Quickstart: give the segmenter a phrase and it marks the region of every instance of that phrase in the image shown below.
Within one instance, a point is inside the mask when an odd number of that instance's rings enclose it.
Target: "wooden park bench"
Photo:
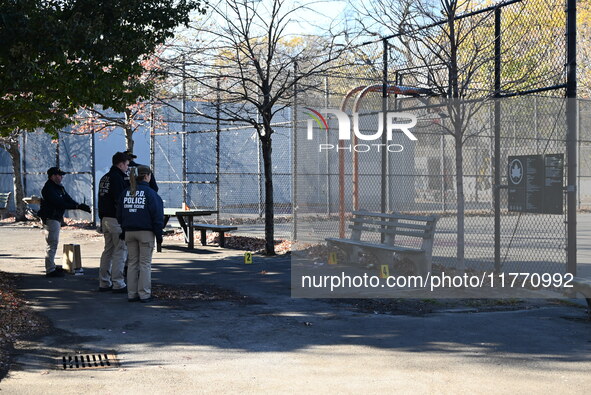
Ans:
[[[221,225],[217,225],[201,223],[193,224],[193,228],[196,230],[200,230],[201,234],[201,244],[205,246],[207,242],[206,237],[206,233],[209,229],[209,231],[218,232],[219,236],[219,246],[224,248],[225,244],[225,237],[224,232],[227,232],[239,229],[233,226]]]
[[[349,263],[359,263],[359,253],[368,253],[373,255],[383,264],[390,265],[393,261],[394,255],[408,258],[412,262],[415,269],[415,273],[424,276],[431,271],[432,253],[435,228],[437,217],[433,216],[422,216],[408,215],[396,213],[388,214],[363,211],[354,211],[352,223],[349,227],[352,231],[350,238],[326,238],[329,247],[336,246],[343,250],[347,255]],[[421,239],[420,247],[406,247],[397,242],[397,238],[402,236]],[[366,241],[362,236],[364,232],[373,232],[378,234],[375,241]]]
[[[10,197],[12,192],[8,192],[6,193],[0,193],[0,219],[4,219],[8,208],[8,205],[10,201]]]

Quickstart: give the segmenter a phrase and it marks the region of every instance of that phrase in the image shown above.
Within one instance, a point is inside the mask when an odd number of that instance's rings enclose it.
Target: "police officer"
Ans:
[[[128,170],[129,156],[122,152],[116,152],[112,158],[112,166],[109,172],[103,176],[99,182],[98,210],[105,242],[104,249],[100,258],[99,279],[99,291],[103,292],[111,290],[116,293],[123,293],[127,292],[126,284],[123,273],[124,263],[126,259],[126,244],[119,239],[122,232],[120,224],[117,219],[117,205],[122,192],[130,185],[126,180],[126,174]]]
[[[135,170],[137,175],[137,167],[145,166],[134,161],[138,157],[133,154],[131,150],[127,150],[123,152],[128,156],[130,161],[129,164],[129,170],[127,171],[126,180],[129,184],[130,178],[130,173]],[[149,185],[154,191],[158,192],[159,188],[157,184],[155,176],[153,172],[152,172],[150,180]],[[124,276],[127,276],[128,264],[127,259],[124,265]]]
[[[140,166],[145,166],[134,161],[138,157],[132,153],[131,150],[126,150],[124,153],[128,155],[130,159],[129,166],[131,171],[131,168],[136,168],[136,169]],[[149,185],[154,191],[158,192],[159,188],[158,186],[153,172],[152,171],[151,178],[149,184]]]
[[[129,302],[140,301],[146,303],[152,301],[151,290],[151,263],[155,240],[159,246],[162,242],[162,232],[164,224],[163,203],[161,198],[149,185],[152,173],[150,168],[146,166],[138,166],[137,171],[136,184],[126,189],[122,195],[118,207],[118,218],[122,226],[128,251],[128,270],[127,274],[128,298]]]
[[[59,234],[64,214],[66,209],[79,209],[84,211],[90,213],[91,209],[88,205],[75,202],[66,191],[62,183],[63,177],[66,173],[57,167],[52,167],[47,170],[48,179],[42,190],[42,199],[38,215],[42,219],[43,223],[46,244],[45,265],[47,277],[54,277],[63,276],[64,274],[61,266],[55,264],[55,257],[59,241]]]

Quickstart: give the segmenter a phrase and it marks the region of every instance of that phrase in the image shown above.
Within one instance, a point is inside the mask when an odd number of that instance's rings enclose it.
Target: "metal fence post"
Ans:
[[[152,171],[155,172],[155,130],[154,107],[153,100],[150,106],[150,137],[149,141],[150,157],[150,166],[152,167]]]
[[[220,115],[221,97],[220,88],[220,78],[218,77],[216,84],[217,91],[216,98],[216,201],[215,205],[217,213],[216,216],[216,224],[219,225],[220,223],[220,132],[221,134]]]
[[[387,123],[388,99],[388,42],[387,38],[382,39],[383,49],[382,99],[383,132],[381,138],[382,147],[388,146],[387,134],[385,130]],[[388,158],[386,148],[381,151],[381,212],[384,213],[387,211],[387,162]],[[385,236],[382,233],[382,238]]]
[[[26,197],[27,193],[27,171],[26,166],[27,162],[26,158],[26,154],[27,138],[28,132],[24,132],[22,138],[22,145],[21,149],[22,149],[21,167],[22,171],[23,187],[23,192]]]
[[[182,126],[181,124],[182,131],[181,138],[182,160],[182,185],[183,191],[182,196],[183,200],[183,204],[187,204],[187,192],[188,188],[187,179],[187,158],[186,153],[187,149],[186,132],[186,59],[183,55],[182,74],[182,101],[181,105],[182,111]]]
[[[577,105],[577,123],[576,127],[577,133],[577,163],[578,161],[577,168],[577,210],[581,210],[581,169],[582,165],[581,158],[581,145],[580,130],[580,126],[582,122],[581,111],[581,103],[577,100],[576,107]]]
[[[495,143],[494,122],[494,105],[489,107],[489,123],[491,126],[491,131],[489,135],[489,140],[488,155],[489,159],[488,166],[488,173],[490,177],[491,190],[489,203],[491,204],[490,209],[493,210],[494,215],[494,198],[495,194],[494,181],[494,167],[495,147]]]
[[[446,211],[446,171],[445,140],[445,136],[443,131],[440,136],[440,162],[441,184],[441,195],[442,209],[445,214]]]
[[[292,204],[292,240],[293,242],[297,241],[297,168],[297,121],[298,123],[297,114],[297,95],[298,85],[296,80],[293,87],[293,97],[292,120],[291,147],[292,145],[292,165],[291,190],[292,194],[291,198]],[[297,61],[294,61],[294,78],[297,78]]]
[[[91,128],[90,140],[91,150],[91,173],[92,191],[91,198],[92,220],[92,225],[96,227],[97,219],[97,214],[98,208],[96,204],[96,152],[95,140],[94,125],[92,125]]]
[[[567,220],[567,271],[575,276],[577,269],[577,243],[576,232],[577,228],[576,205],[577,196],[576,193],[577,171],[577,114],[576,99],[577,95],[576,46],[576,18],[577,14],[576,9],[576,0],[567,0],[567,70],[567,85],[566,90],[567,104],[566,108],[567,122]]]
[[[383,64],[382,87],[382,102],[383,132],[381,138],[381,143],[383,147],[387,147],[388,143],[386,130],[388,105],[388,42],[387,38],[382,38],[383,48]],[[388,160],[387,149],[383,149],[381,152],[381,212],[386,214],[388,205],[388,187],[387,182]],[[384,242],[385,238],[385,234],[381,233],[381,242]]]
[[[495,53],[494,68],[494,269],[497,274],[502,270],[501,255],[501,208],[500,204],[501,172],[501,163],[500,159],[501,151],[501,140],[500,136],[501,132],[501,106],[499,101],[501,85],[501,8],[496,8],[494,13],[495,31],[495,42],[494,49]]]
[[[330,171],[329,150],[326,150],[326,164],[325,168],[326,172],[326,192],[327,212],[327,216],[330,216],[331,212],[331,194]],[[325,108],[329,108],[330,103],[329,98],[330,93],[329,90],[329,82],[328,75],[326,75],[324,80],[325,90]],[[325,144],[329,145],[329,135],[327,132],[325,135]]]
[[[539,154],[540,136],[539,132],[538,119],[539,114],[538,113],[538,99],[536,95],[534,98],[534,127],[536,139],[536,154]]]

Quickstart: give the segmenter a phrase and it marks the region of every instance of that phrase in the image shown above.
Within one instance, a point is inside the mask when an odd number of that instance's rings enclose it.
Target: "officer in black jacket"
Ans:
[[[63,276],[63,271],[61,266],[55,264],[55,257],[59,241],[60,228],[63,221],[63,217],[66,209],[79,209],[84,211],[90,213],[91,209],[88,205],[75,202],[66,191],[62,184],[63,177],[66,173],[57,167],[52,167],[47,170],[48,179],[42,190],[42,200],[38,214],[41,218],[43,222],[46,245],[45,264],[47,277],[52,277]]]
[[[122,152],[116,152],[112,158],[112,166],[109,172],[103,176],[99,182],[98,207],[105,244],[103,252],[100,259],[99,278],[99,291],[108,291],[112,290],[116,293],[125,293],[127,290],[123,272],[124,265],[127,253],[125,243],[120,240],[122,230],[117,218],[117,207],[121,193],[130,185],[126,180],[129,163],[129,156]]]
[[[143,166],[148,167],[134,161],[138,157],[132,153],[131,150],[126,150],[124,153],[128,155],[130,159],[129,166],[130,170],[133,168],[139,168],[137,167]],[[150,180],[149,185],[154,191],[158,192],[159,188],[156,181],[154,174],[152,172]],[[129,177],[129,171],[128,173],[128,179]]]

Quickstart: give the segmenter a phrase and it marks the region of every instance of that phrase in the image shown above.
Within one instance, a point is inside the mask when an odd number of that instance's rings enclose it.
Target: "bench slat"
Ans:
[[[378,233],[409,236],[414,237],[425,238],[429,237],[429,232],[418,232],[408,231],[389,229],[385,229],[374,227],[367,227],[356,225],[350,225],[349,228],[354,230],[358,230],[371,232]]]
[[[431,230],[433,225],[427,224],[415,224],[403,222],[383,221],[367,219],[357,218],[353,218],[351,221],[355,223],[364,224],[370,224],[374,225],[391,227],[402,228],[414,229],[427,230]]]
[[[437,218],[434,216],[423,216],[394,213],[389,214],[368,212],[366,211],[354,211],[352,214],[356,216],[374,217],[383,218],[401,219],[419,221],[434,222]]]
[[[340,244],[338,243],[353,245],[361,247],[381,249],[390,250],[394,252],[402,252],[421,253],[425,252],[425,250],[408,247],[393,246],[382,244],[377,244],[361,241],[357,241],[348,239],[332,238],[327,238],[326,241],[335,243]]]
[[[221,225],[207,224],[194,224],[193,227],[198,230],[205,230],[222,231],[226,231],[235,230],[239,229],[237,227]]]

